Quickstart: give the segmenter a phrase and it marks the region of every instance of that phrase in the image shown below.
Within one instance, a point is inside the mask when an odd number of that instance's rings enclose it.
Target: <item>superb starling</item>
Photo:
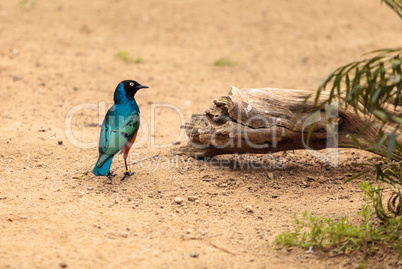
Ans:
[[[120,151],[123,155],[126,171],[122,180],[127,176],[133,175],[132,174],[127,164],[127,156],[130,149],[135,140],[140,124],[140,111],[134,97],[138,90],[144,88],[148,88],[148,86],[142,85],[135,81],[131,80],[125,80],[118,84],[114,93],[114,104],[108,111],[106,115],[101,128],[99,144],[99,156],[92,173],[97,176],[107,176],[111,181],[113,176],[110,172],[110,169],[113,157]]]

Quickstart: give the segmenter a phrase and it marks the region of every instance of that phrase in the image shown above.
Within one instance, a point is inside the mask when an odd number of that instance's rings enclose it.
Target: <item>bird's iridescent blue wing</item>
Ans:
[[[101,129],[99,147],[99,151],[102,155],[97,163],[98,167],[102,166],[106,161],[116,154],[127,145],[133,137],[137,132],[139,128],[140,122],[140,117],[138,112],[134,112],[129,115],[123,116],[122,113],[118,113],[119,111],[111,109],[107,113]]]

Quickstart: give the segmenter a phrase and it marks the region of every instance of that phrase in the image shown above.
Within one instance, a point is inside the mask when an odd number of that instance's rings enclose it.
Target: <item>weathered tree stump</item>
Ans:
[[[370,147],[370,142],[375,144],[378,140],[378,126],[372,125],[367,117],[360,112],[355,112],[352,108],[345,109],[343,105],[338,108],[334,106],[328,106],[323,110],[314,112],[314,108],[312,100],[306,98],[314,93],[312,91],[269,88],[257,89],[238,89],[233,86],[228,95],[220,97],[214,100],[214,105],[205,111],[205,114],[196,114],[181,128],[185,128],[189,139],[188,145],[174,150],[175,154],[184,154],[199,158],[224,154],[241,153],[257,153],[261,154],[275,152],[308,148],[316,150],[337,147],[358,147],[350,136],[365,137],[367,141],[360,138],[361,148]],[[313,128],[308,145],[307,141],[307,134],[311,123]],[[325,91],[322,97],[325,98]]]

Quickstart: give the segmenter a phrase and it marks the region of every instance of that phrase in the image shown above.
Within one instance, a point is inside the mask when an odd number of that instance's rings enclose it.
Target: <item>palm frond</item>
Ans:
[[[317,92],[315,100],[315,105],[320,106],[324,103],[331,103],[334,101],[342,101],[346,106],[352,106],[357,112],[360,108],[359,105],[363,105],[363,113],[369,113],[384,122],[398,124],[402,123],[402,108],[401,110],[402,98],[401,92],[402,86],[402,73],[401,69],[402,63],[402,47],[395,49],[382,49],[369,53],[372,57],[364,60],[353,62],[338,68],[326,78],[324,79]],[[320,94],[329,87],[330,89],[329,98],[319,105]]]
[[[386,4],[387,5],[397,13],[397,14],[401,19],[402,17],[402,1],[400,0],[381,0],[381,2]]]

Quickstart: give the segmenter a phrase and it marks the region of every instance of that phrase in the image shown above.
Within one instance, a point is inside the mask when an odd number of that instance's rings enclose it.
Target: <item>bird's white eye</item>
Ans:
[[[132,82],[130,82],[130,86],[134,86],[134,83]]]

